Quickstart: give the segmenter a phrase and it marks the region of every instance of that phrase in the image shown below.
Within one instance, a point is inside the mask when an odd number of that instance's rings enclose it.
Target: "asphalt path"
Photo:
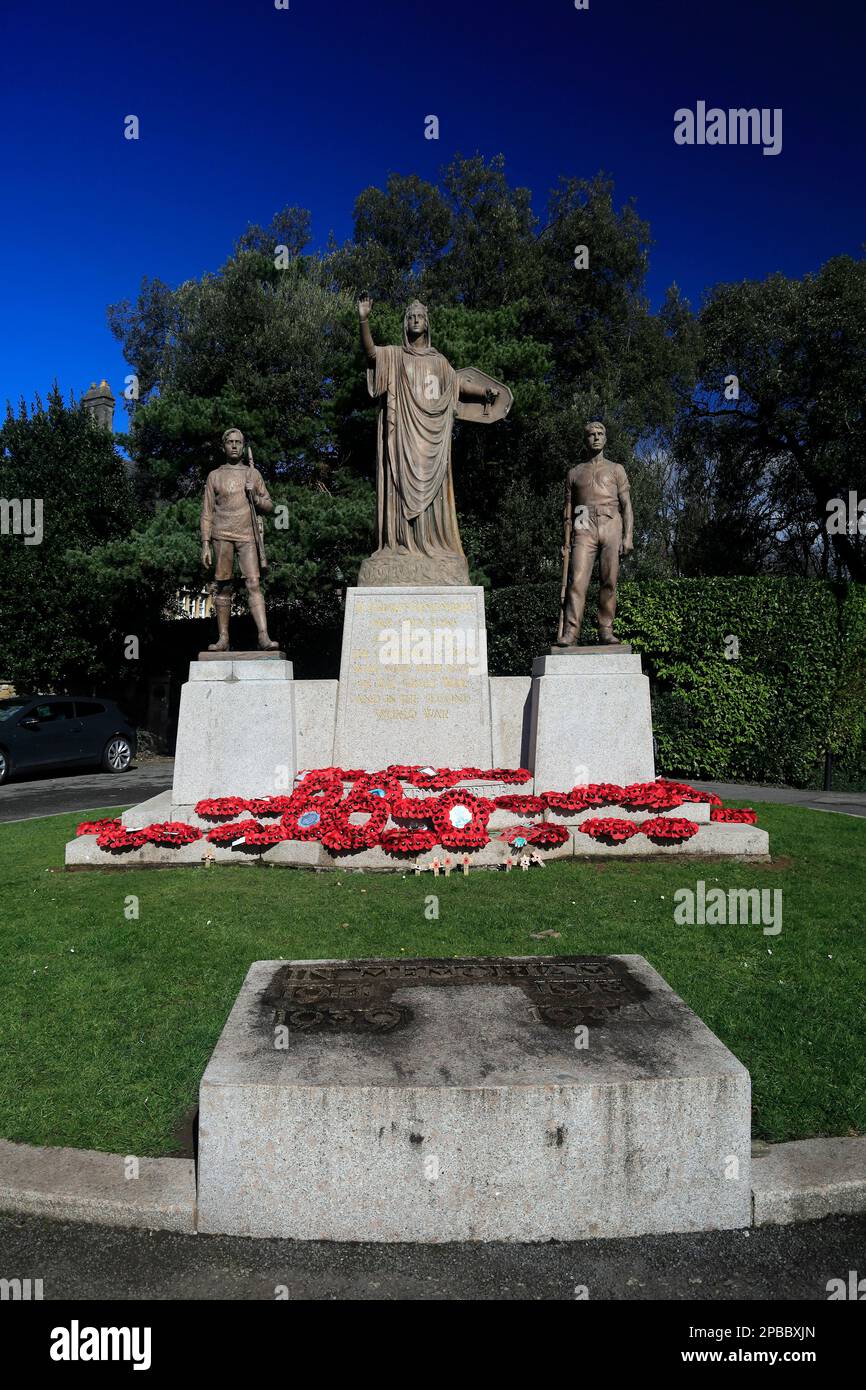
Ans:
[[[0,1275],[43,1279],[43,1299],[126,1300],[436,1300],[552,1301],[599,1300],[745,1301],[827,1300],[829,1280],[848,1280],[850,1270],[864,1272],[866,1217],[834,1217],[815,1222],[733,1231],[541,1244],[477,1243],[432,1245],[307,1242],[153,1232],[56,1221],[34,1216],[4,1215],[0,1217]]]
[[[101,808],[124,807],[138,803],[171,786],[173,771],[173,758],[159,758],[133,765],[126,773],[112,774],[97,770],[77,771],[10,781],[0,786],[0,823]]]
[[[173,758],[155,758],[134,766],[125,774],[112,774],[99,771],[80,771],[8,782],[0,787],[0,822],[79,811],[133,805],[171,786],[173,771]],[[866,817],[866,793],[828,792],[749,784],[697,782],[693,786],[717,792],[724,800],[779,802],[817,810]]]
[[[808,790],[755,784],[694,781],[690,784],[697,788],[715,792],[725,801],[760,801],[781,803],[803,807],[814,810],[862,817],[866,816],[866,793]]]

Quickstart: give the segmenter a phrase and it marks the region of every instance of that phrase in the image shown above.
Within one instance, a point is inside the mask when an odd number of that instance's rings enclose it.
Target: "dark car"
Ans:
[[[136,751],[137,741],[136,730],[112,700],[90,697],[40,695],[0,699],[0,784],[11,775],[39,770],[100,764],[105,771],[118,773],[128,770]]]

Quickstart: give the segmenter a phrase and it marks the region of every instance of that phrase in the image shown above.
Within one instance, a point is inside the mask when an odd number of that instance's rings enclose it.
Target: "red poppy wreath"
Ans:
[[[738,808],[718,806],[712,806],[710,812],[710,821],[734,824],[746,824],[753,825],[757,824],[757,813],[752,808]]]
[[[654,841],[665,843],[681,843],[697,834],[699,828],[697,824],[684,818],[668,817],[662,816],[640,822],[639,827],[640,831]]]
[[[329,827],[318,836],[324,846],[333,851],[355,851],[376,846],[389,817],[388,803],[385,799],[362,792],[357,794],[353,792],[331,810]],[[369,818],[365,824],[350,824],[350,816],[357,812],[368,813]]]
[[[479,798],[466,791],[455,789],[440,796],[433,810],[433,828],[442,847],[448,849],[472,849],[484,847],[489,841],[487,826],[493,803],[484,798]]]
[[[602,842],[614,844],[623,843],[639,832],[639,826],[634,822],[621,818],[590,818],[581,823],[577,828],[581,833]]]

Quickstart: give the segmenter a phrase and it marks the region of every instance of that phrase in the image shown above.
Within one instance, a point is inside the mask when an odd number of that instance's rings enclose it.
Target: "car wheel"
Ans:
[[[0,784],[4,783],[7,779],[9,775],[9,760],[7,755],[4,750],[0,747]]]
[[[102,759],[102,766],[105,771],[113,773],[120,773],[128,770],[132,759],[132,751],[129,741],[122,736],[116,735],[110,739],[105,748]]]

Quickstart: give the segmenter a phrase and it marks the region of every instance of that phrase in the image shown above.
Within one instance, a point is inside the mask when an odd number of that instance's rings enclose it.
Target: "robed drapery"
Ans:
[[[404,345],[375,347],[375,367],[368,368],[368,390],[379,402],[377,441],[378,468],[377,481],[379,550],[404,550],[431,556],[463,553],[458,530],[451,465],[451,444],[454,415],[459,400],[460,378],[445,358],[431,347],[410,345],[404,329]]]

